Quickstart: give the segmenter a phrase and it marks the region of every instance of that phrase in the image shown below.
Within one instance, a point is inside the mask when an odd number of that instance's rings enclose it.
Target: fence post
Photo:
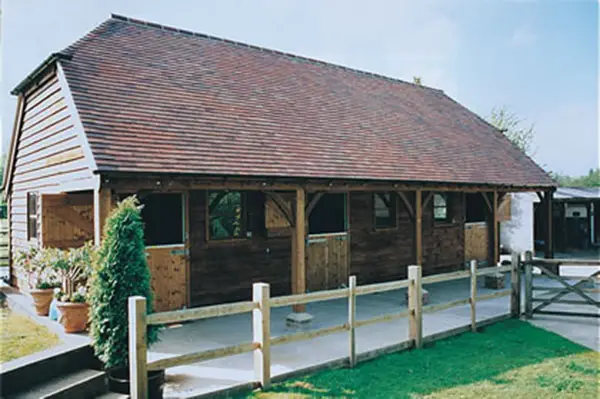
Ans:
[[[472,332],[477,332],[476,308],[477,286],[477,264],[478,266],[477,260],[470,260],[470,298],[471,328]]]
[[[262,389],[267,389],[270,385],[271,378],[270,371],[270,305],[269,301],[270,293],[270,288],[268,283],[253,283],[253,301],[258,303],[258,308],[253,309],[253,342],[260,345],[254,351],[253,356],[255,375],[256,379],[260,384]]]
[[[533,288],[533,283],[532,264],[531,265],[532,258],[532,252],[528,250],[525,254],[525,262],[524,266],[525,270],[525,315],[527,319],[531,319],[533,314],[532,310]]]
[[[349,365],[352,369],[356,364],[356,341],[355,337],[356,317],[356,276],[350,276],[349,281],[348,314],[349,336]]]
[[[512,265],[511,274],[511,314],[513,318],[519,318],[521,311],[521,291],[520,258],[519,253],[515,252],[512,252],[511,259],[511,267]]]
[[[409,339],[413,340],[416,348],[422,348],[422,292],[421,279],[422,273],[421,266],[418,265],[408,266],[408,276],[409,280],[408,293],[408,305],[410,314],[409,317]]]
[[[130,386],[130,398],[142,399],[147,398],[148,394],[147,369],[147,345],[146,336],[147,332],[146,317],[146,298],[139,296],[133,296],[128,298],[129,336],[129,364]]]

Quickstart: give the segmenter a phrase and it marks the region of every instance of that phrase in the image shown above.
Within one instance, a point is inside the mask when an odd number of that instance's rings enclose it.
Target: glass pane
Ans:
[[[446,207],[438,207],[434,208],[434,215],[435,219],[444,220],[447,218],[447,211]]]
[[[210,192],[209,197],[210,239],[238,238],[242,236],[242,196],[241,192]]]
[[[436,207],[440,206],[441,207],[445,207],[446,205],[446,199],[445,195],[439,194],[435,194],[434,197],[434,206]]]

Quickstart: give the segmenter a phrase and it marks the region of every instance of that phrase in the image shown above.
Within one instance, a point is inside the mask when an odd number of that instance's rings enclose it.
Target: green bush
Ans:
[[[139,203],[133,195],[120,202],[108,218],[106,222],[102,244],[97,257],[97,263],[92,279],[90,296],[91,314],[91,334],[95,352],[107,369],[126,367],[128,363],[128,297],[133,296],[142,296],[147,298],[147,313],[152,312],[152,295],[150,283],[150,274],[146,260],[143,227]],[[158,329],[154,326],[149,326],[147,334],[147,344],[150,345],[158,340]]]

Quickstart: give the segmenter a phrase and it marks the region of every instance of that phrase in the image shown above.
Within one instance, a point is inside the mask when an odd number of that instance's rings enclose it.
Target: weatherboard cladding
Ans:
[[[62,52],[68,57],[60,60],[98,168],[103,171],[190,173],[212,175],[239,175],[473,183],[522,186],[554,186],[553,182],[543,170],[508,142],[502,134],[441,91],[300,57],[206,36],[114,16]]]

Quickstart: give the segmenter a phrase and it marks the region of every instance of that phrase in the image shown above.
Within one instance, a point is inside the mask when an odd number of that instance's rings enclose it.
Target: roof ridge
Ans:
[[[117,20],[147,27],[179,33],[186,35],[219,41],[226,43],[251,49],[289,57],[295,59],[307,61],[316,64],[336,68],[355,73],[360,75],[364,75],[386,80],[393,82],[405,84],[411,86],[444,94],[443,90],[419,84],[413,83],[397,78],[358,69],[333,63],[318,59],[283,51],[246,43],[230,39],[223,38],[207,34],[174,27],[152,22],[129,17],[123,15],[112,13],[110,18]]]

